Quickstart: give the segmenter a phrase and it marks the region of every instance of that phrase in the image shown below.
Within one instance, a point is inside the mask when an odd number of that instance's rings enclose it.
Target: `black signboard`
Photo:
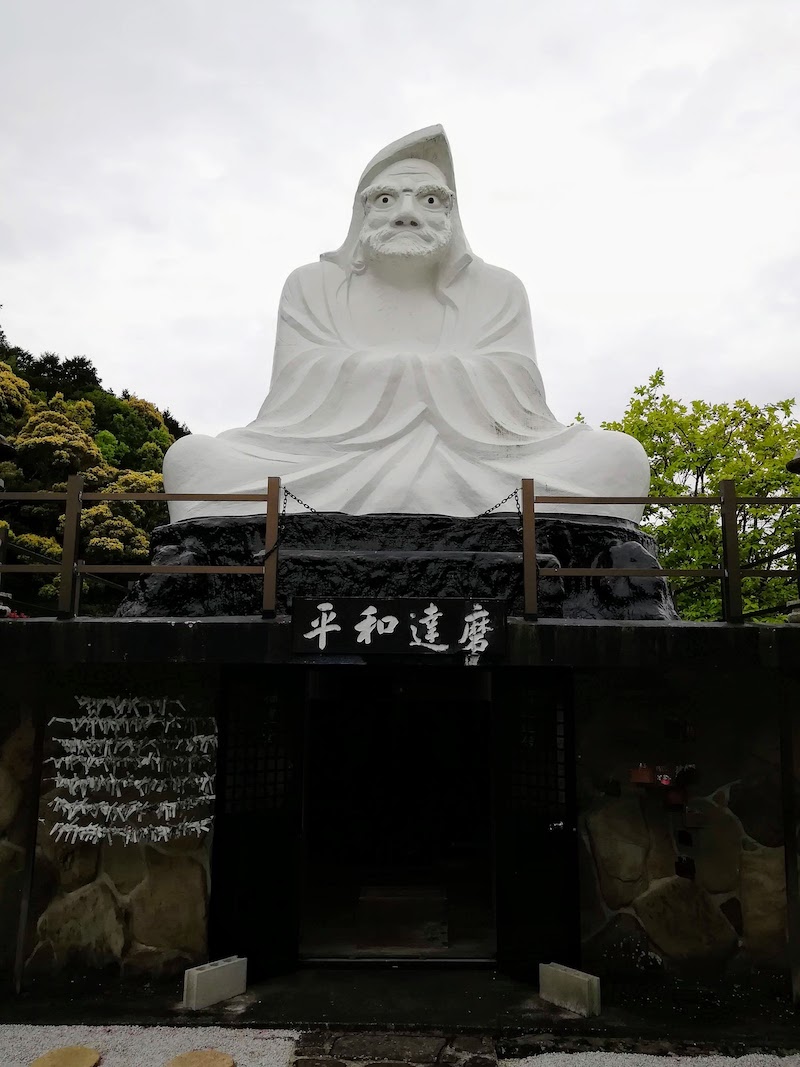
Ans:
[[[292,606],[293,652],[327,655],[360,654],[401,654],[460,655],[475,664],[481,657],[502,654],[505,650],[505,627],[506,601],[498,599],[410,598],[396,599],[342,598],[318,598],[294,597]]]

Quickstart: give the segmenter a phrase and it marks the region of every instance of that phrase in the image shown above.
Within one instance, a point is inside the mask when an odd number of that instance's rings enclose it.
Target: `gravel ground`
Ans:
[[[237,1067],[287,1067],[298,1035],[290,1031],[236,1029],[219,1027],[59,1026],[0,1025],[0,1066],[5,1067],[28,1067],[33,1059],[55,1048],[72,1045],[84,1045],[102,1052],[101,1067],[162,1067],[176,1054],[197,1049],[212,1048],[231,1054]]]
[[[716,1056],[672,1056],[666,1057],[632,1053],[615,1053],[596,1051],[579,1053],[547,1053],[525,1058],[498,1061],[508,1067],[787,1067],[800,1064],[800,1056],[794,1055],[783,1057],[766,1054],[748,1054],[740,1057]]]

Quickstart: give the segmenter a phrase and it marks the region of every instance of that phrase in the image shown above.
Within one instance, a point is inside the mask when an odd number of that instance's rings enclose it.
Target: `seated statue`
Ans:
[[[273,475],[317,511],[362,515],[379,513],[472,516],[491,508],[529,476],[536,479],[537,494],[567,496],[645,496],[649,488],[649,463],[641,444],[626,434],[558,423],[548,408],[536,357],[528,302],[522,283],[510,272],[487,264],[470,251],[459,217],[452,160],[444,131],[438,125],[401,138],[377,154],[358,182],[349,234],[341,248],[291,273],[281,295],[271,387],[255,421],[217,436],[190,435],[175,442],[164,459],[166,492],[260,493]],[[208,516],[253,513],[261,509],[250,502],[172,502],[171,521]],[[642,508],[637,505],[553,505],[536,510],[640,520]],[[290,497],[287,511],[301,510]],[[499,510],[515,510],[513,498]]]

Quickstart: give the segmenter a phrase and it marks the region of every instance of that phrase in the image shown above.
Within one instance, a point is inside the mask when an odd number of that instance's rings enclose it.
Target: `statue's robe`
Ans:
[[[181,439],[168,451],[163,472],[167,492],[264,492],[267,476],[279,475],[287,487],[318,511],[350,513],[420,513],[470,516],[490,508],[528,477],[536,478],[537,494],[577,496],[647,495],[649,484],[649,464],[641,445],[628,435],[576,425],[559,425],[547,406],[535,353],[529,309],[524,287],[516,277],[469,254],[438,295],[444,306],[443,328],[436,345],[363,344],[349,314],[351,276],[337,263],[326,260],[297,269],[288,279],[281,298],[271,389],[255,421],[213,437],[194,435]],[[170,503],[171,520],[219,514],[251,514],[259,508],[250,503]],[[635,505],[552,506],[540,510],[616,516],[639,520],[642,508]],[[301,507],[290,499],[288,511]],[[501,510],[514,510],[512,499]]]

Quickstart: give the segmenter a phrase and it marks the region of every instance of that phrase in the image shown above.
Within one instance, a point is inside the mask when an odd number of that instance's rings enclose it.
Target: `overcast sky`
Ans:
[[[530,294],[539,359],[552,409],[566,423],[580,410],[593,423],[620,416],[633,389],[661,365],[671,393],[690,398],[776,400],[800,393],[800,0],[134,0],[2,0],[0,17],[0,320],[12,345],[92,358],[106,386],[142,395],[204,433],[250,422],[268,388],[278,296],[287,273],[341,243],[348,225],[355,183],[368,160],[381,146],[414,129],[441,122],[453,147],[462,220],[475,253],[520,275]]]

